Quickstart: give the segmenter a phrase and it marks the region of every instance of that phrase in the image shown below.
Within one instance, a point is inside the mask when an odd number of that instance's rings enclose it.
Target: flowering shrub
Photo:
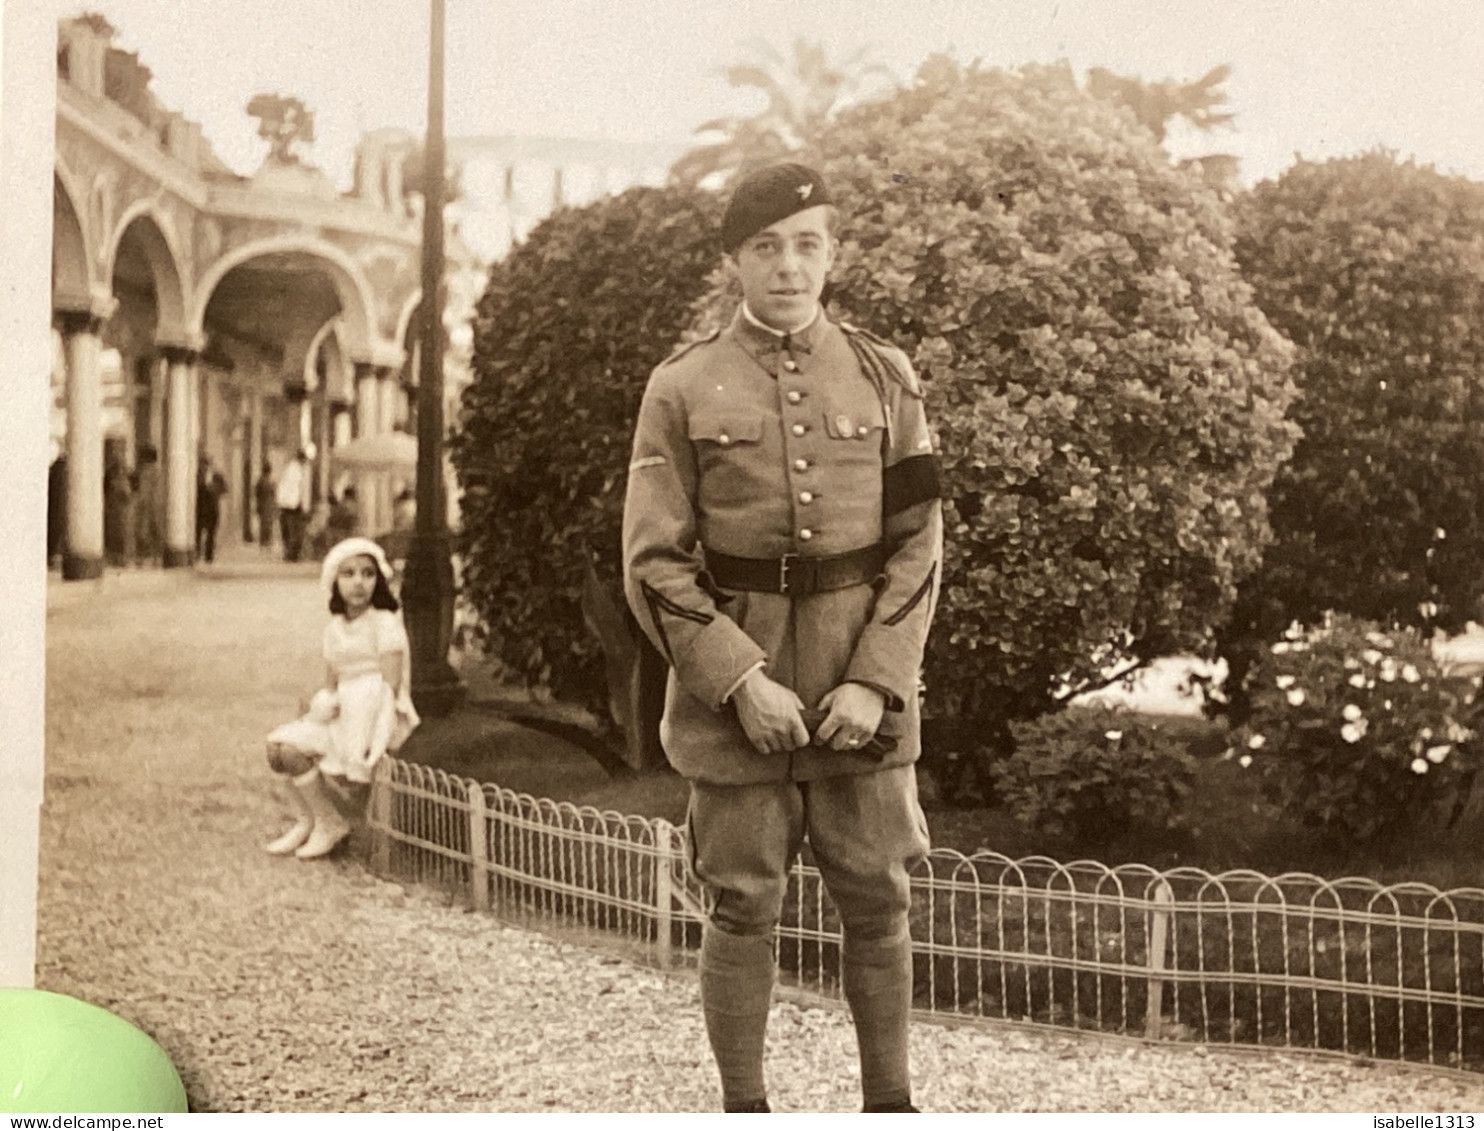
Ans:
[[[1128,834],[1180,828],[1184,822],[1183,805],[1193,786],[1196,764],[1184,738],[1110,708],[1068,709],[1011,725],[1016,750],[992,769],[997,792],[1011,815],[1043,833],[1091,847],[1103,847]]]
[[[1431,809],[1466,784],[1479,759],[1472,745],[1474,702],[1481,679],[1445,676],[1423,638],[1413,629],[1380,630],[1373,622],[1332,614],[1317,628],[1292,627],[1248,670],[1243,687],[1252,707],[1245,724],[1235,730],[1229,755],[1259,775],[1264,793],[1291,815],[1339,841],[1377,843],[1419,826]]]

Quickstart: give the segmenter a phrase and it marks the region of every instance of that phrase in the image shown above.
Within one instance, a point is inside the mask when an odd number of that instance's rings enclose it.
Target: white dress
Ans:
[[[352,621],[339,614],[332,617],[323,634],[323,656],[336,677],[336,710],[325,710],[321,696],[307,715],[273,729],[267,740],[321,756],[319,767],[322,773],[340,775],[357,782],[370,782],[373,766],[381,753],[398,749],[420,721],[410,696],[410,646],[400,614],[380,609],[368,609]],[[380,673],[381,655],[399,651],[404,658],[400,691],[394,693]]]

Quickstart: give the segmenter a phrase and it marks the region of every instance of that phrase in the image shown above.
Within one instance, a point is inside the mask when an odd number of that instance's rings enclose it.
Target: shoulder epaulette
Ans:
[[[869,331],[846,322],[840,322],[840,327],[846,334],[862,365],[873,380],[878,380],[884,374],[913,396],[921,399],[924,395],[919,382],[909,364],[904,364],[902,351],[893,344]]]
[[[660,366],[668,365],[680,359],[697,347],[714,341],[720,336],[721,330],[717,329],[708,335],[690,342],[683,343],[661,362]]]

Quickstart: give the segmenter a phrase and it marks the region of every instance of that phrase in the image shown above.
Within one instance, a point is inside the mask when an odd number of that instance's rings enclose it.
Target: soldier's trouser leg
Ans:
[[[839,910],[844,928],[843,988],[855,1022],[860,1055],[863,1101],[868,1108],[909,1103],[911,1090],[908,1054],[908,1024],[913,992],[913,971],[908,916],[910,905],[909,872],[929,851],[926,823],[918,803],[914,767],[904,766],[874,773],[824,779],[806,784],[808,838],[829,894]]]
[[[802,799],[795,783],[731,786],[692,783],[689,817],[691,866],[704,888],[710,914],[703,929],[700,976],[702,1004],[709,1039],[720,1075],[725,1109],[741,1111],[767,1098],[763,1065],[766,1028],[774,978],[773,936],[781,911],[788,871],[802,839]]]

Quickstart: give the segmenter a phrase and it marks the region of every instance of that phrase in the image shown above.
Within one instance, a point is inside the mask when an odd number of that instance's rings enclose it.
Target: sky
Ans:
[[[450,136],[517,134],[683,144],[707,118],[759,109],[747,93],[730,89],[720,71],[760,38],[786,52],[798,37],[821,43],[835,61],[862,49],[904,81],[935,51],[1000,66],[1067,60],[1079,71],[1098,65],[1147,79],[1196,79],[1221,62],[1234,68],[1227,89],[1235,127],[1205,136],[1176,131],[1166,143],[1176,158],[1210,151],[1238,154],[1247,184],[1281,173],[1298,155],[1317,160],[1383,146],[1448,171],[1484,180],[1484,1],[1466,0],[811,0],[447,0],[446,129]],[[202,124],[218,154],[239,172],[252,173],[266,150],[244,108],[254,92],[275,91],[298,96],[315,112],[317,141],[307,155],[338,184],[348,188],[355,140],[361,130],[396,125],[421,133],[425,119],[428,25],[427,0],[95,0],[86,5],[45,0],[60,17],[95,8],[119,29],[118,42],[152,68],[157,97]]]

